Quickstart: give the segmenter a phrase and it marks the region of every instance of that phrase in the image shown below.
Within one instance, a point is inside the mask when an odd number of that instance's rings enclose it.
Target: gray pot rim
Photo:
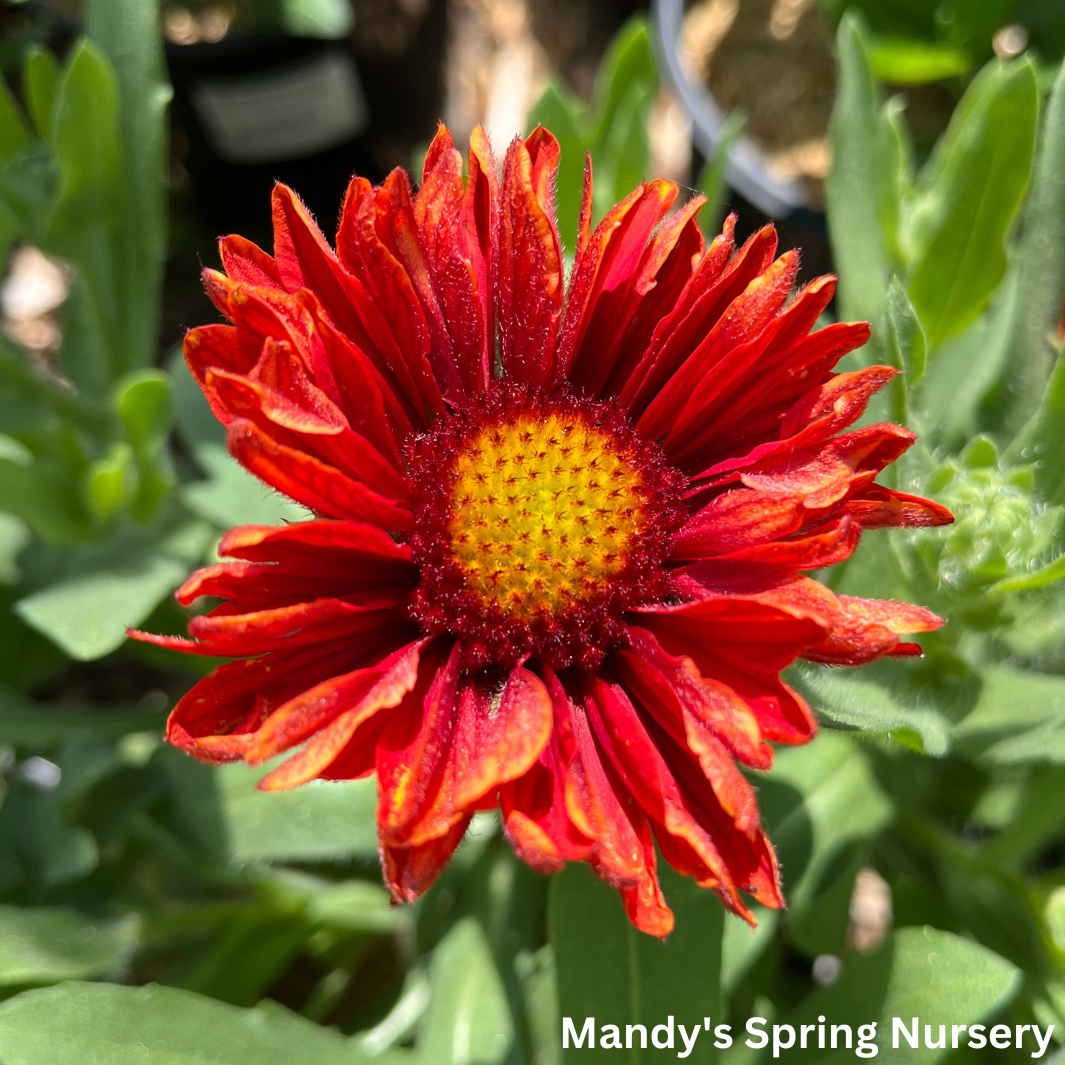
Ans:
[[[727,118],[705,85],[688,79],[679,58],[678,49],[684,13],[684,0],[652,0],[652,14],[656,47],[665,79],[683,103],[692,120],[692,137],[696,146],[708,159],[713,158],[724,131]],[[769,175],[765,153],[748,137],[740,136],[733,145],[725,169],[726,182],[768,216],[783,217],[798,209],[809,206],[809,196],[804,184],[797,180],[782,182]]]

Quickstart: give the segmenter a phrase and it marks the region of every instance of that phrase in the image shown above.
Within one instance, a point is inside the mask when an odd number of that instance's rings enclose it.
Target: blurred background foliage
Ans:
[[[578,866],[548,881],[514,859],[493,815],[480,815],[442,880],[414,908],[390,908],[377,865],[372,779],[269,795],[254,790],[260,770],[204,767],[159,742],[167,707],[211,665],[124,641],[126,625],[180,633],[186,618],[169,593],[233,525],[307,516],[241,471],[173,346],[183,327],[210,318],[197,289],[197,262],[215,262],[195,183],[224,173],[241,195],[297,161],[236,164],[195,132],[178,98],[168,127],[167,104],[185,56],[284,31],[301,63],[350,45],[370,118],[313,159],[320,174],[363,165],[373,178],[418,154],[440,113],[460,132],[484,119],[498,141],[541,120],[564,147],[557,192],[563,241],[572,246],[585,150],[595,159],[597,215],[649,175],[671,176],[709,193],[707,231],[731,208],[747,233],[763,218],[725,179],[725,157],[744,120],[737,111],[715,159],[694,158],[683,109],[661,80],[649,20],[588,2],[578,6],[588,25],[566,37],[558,4],[453,2],[436,37],[434,3],[355,4],[295,2],[165,8],[133,0],[93,0],[85,6],[8,5],[0,64],[0,246],[4,261],[0,362],[0,1057],[6,1065],[211,1061],[223,1065],[379,1062],[559,1065],[561,1015],[649,1025],[676,1018],[867,1021],[916,1014],[933,1023],[1055,1024],[1055,1048],[1065,1038],[1065,373],[1061,329],[1065,276],[1065,76],[1057,72],[1064,41],[1058,4],[996,0],[968,4],[831,0],[823,11],[839,27],[823,211],[778,220],[785,243],[810,233],[840,276],[833,317],[870,319],[875,337],[850,363],[888,362],[904,371],[866,417],[903,420],[922,440],[892,471],[899,488],[936,497],[959,515],[949,530],[877,533],[826,578],[838,592],[923,602],[949,620],[924,641],[925,659],[881,662],[856,672],[797,666],[788,679],[808,697],[826,728],[808,748],[781,751],[771,773],[755,774],[765,821],[780,853],[790,908],[749,929],[667,868],[662,875],[678,928],[664,944],[633,932],[612,892]],[[376,70],[394,73],[423,47],[436,49],[435,86],[417,121],[381,108]],[[941,85],[953,101],[933,144],[923,144],[899,85]],[[719,1057],[730,1065],[758,1058],[739,1040]],[[922,1062],[980,1056],[949,1048],[921,1051]],[[698,1041],[690,1061],[717,1058],[709,1038]],[[998,1060],[1029,1059],[1029,1047],[995,1052]]]

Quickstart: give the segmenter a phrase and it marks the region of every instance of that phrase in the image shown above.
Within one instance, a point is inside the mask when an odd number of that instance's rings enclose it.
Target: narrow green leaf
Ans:
[[[61,79],[55,103],[55,154],[60,177],[60,188],[49,226],[48,246],[58,254],[73,261],[79,273],[75,283],[84,296],[80,326],[88,330],[106,360],[110,380],[117,378],[127,367],[127,338],[123,330],[122,245],[116,239],[122,213],[125,175],[122,152],[118,86],[114,71],[104,55],[88,40],[77,44]],[[80,374],[69,374],[76,382]],[[65,366],[70,352],[64,352]]]
[[[6,1065],[87,1065],[88,1061],[117,1065],[182,1065],[193,1062],[203,1065],[350,1065],[367,1060],[354,1041],[302,1018],[267,1000],[253,1009],[241,1009],[187,991],[152,985],[136,988],[115,985],[70,982],[46,990],[26,992],[0,1005],[0,1053]],[[385,1055],[371,1060],[390,1065],[396,1059]]]
[[[28,50],[23,72],[23,88],[28,110],[39,137],[47,141],[51,141],[53,113],[59,78],[59,70],[54,56],[45,48],[33,47]]]
[[[901,377],[892,382],[890,395],[893,420],[902,424],[909,424],[910,397],[924,374],[927,345],[926,338],[918,316],[897,277],[893,277],[887,295],[885,344],[891,364],[902,372]]]
[[[89,0],[87,26],[90,39],[108,56],[115,70],[120,98],[121,148],[125,163],[122,179],[122,210],[119,223],[121,315],[121,330],[127,370],[151,366],[155,359],[158,334],[158,311],[167,238],[166,202],[166,107],[172,95],[163,63],[158,0]]]
[[[839,275],[839,297],[841,318],[877,321],[882,311],[890,272],[880,228],[882,188],[885,176],[878,94],[859,17],[849,11],[840,22],[837,36],[838,72],[838,91],[829,131],[834,163],[825,183],[826,209],[834,257]]]
[[[1008,65],[995,62],[976,79],[960,104],[923,180],[919,203],[915,206],[910,241],[916,262],[908,290],[922,320],[932,349],[960,332],[980,314],[1001,281],[1007,266],[1005,240],[1029,180],[1038,116],[1039,97],[1034,66],[1027,60]]]
[[[972,61],[966,53],[955,47],[926,41],[894,38],[881,39],[871,50],[870,59],[873,71],[878,78],[893,85],[920,85],[962,75],[970,69]]]
[[[616,203],[623,199],[646,178],[649,159],[648,120],[656,86],[654,82],[647,80],[637,80],[632,82],[613,114],[613,120],[601,144],[593,149],[597,179],[593,187],[593,223],[598,221]]]
[[[0,905],[0,984],[7,985],[54,983],[63,980],[103,977],[116,978],[122,973],[137,942],[137,920],[128,918],[113,922],[88,920],[70,909]]]
[[[6,160],[29,144],[29,134],[21,111],[5,81],[0,86],[0,160]]]
[[[1058,345],[1056,331],[1065,297],[1065,67],[1063,63],[1050,94],[1025,222],[1019,262],[1021,299],[1010,353],[1008,386],[1015,399],[1008,421],[1015,427],[1021,425],[1037,408],[1055,361]]]
[[[19,580],[18,557],[23,548],[30,542],[31,532],[24,522],[12,515],[0,512],[0,584],[14,584]]]
[[[160,730],[166,717],[160,710],[140,709],[119,710],[94,707],[63,709],[42,706],[5,687],[0,686],[0,744],[17,747],[31,751],[42,751],[62,743],[78,733],[88,733],[112,741],[133,732]]]
[[[1035,462],[1035,485],[1039,495],[1052,502],[1065,502],[1065,350],[1063,350],[1045,387],[1040,405],[1010,445],[1005,454],[1006,461],[1016,463]]]
[[[999,582],[991,587],[989,591],[998,593],[1033,590],[1045,587],[1065,578],[1065,554],[1046,565],[1025,575],[1013,577]]]
[[[651,44],[648,20],[643,16],[634,16],[625,24],[612,41],[598,72],[595,93],[595,116],[593,142],[599,145],[605,141],[614,125],[616,114],[634,83],[657,85],[657,71]]]
[[[287,33],[296,36],[336,40],[350,35],[354,22],[354,13],[348,0],[285,0],[282,11],[282,26]]]
[[[498,1065],[506,1060],[514,1042],[514,1030],[502,982],[481,928],[476,920],[468,918],[457,923],[435,950],[432,965],[432,998],[417,1045],[419,1058],[433,1065]]]
[[[561,152],[556,183],[556,210],[559,232],[564,248],[572,255],[576,246],[577,225],[582,197],[586,142],[582,130],[582,108],[580,103],[559,79],[552,79],[531,111],[528,122],[530,129],[540,124],[552,132],[558,140]]]
[[[888,691],[877,684],[818,667],[805,665],[795,667],[788,678],[827,724],[839,728],[890,736],[933,757],[942,757],[949,748],[949,734],[946,722],[933,710],[906,707],[898,703]]]
[[[726,192],[725,174],[731,150],[742,133],[747,119],[740,111],[733,111],[728,116],[713,155],[704,165],[698,184],[699,191],[706,196],[707,202],[700,211],[699,223],[708,241],[712,239],[720,232]]]
[[[648,1035],[670,1015],[689,1032],[700,1029],[688,1062],[709,1062],[717,1059],[712,1040],[702,1026],[704,1018],[710,1018],[711,1029],[721,1018],[720,965],[724,911],[716,896],[659,862],[658,873],[667,902],[675,912],[676,930],[662,942],[638,931],[628,919],[616,892],[596,878],[585,865],[573,864],[552,880],[549,896],[549,934],[555,956],[561,1019],[570,1018],[579,1035],[587,1017],[593,1018],[595,1050],[563,1049],[563,1062],[635,1060],[632,1049],[621,1052],[610,1048],[610,1033],[604,1033],[603,1025],[616,1025],[624,1048],[626,1024],[644,1024]],[[684,1049],[679,1032],[674,1028],[674,1054]]]

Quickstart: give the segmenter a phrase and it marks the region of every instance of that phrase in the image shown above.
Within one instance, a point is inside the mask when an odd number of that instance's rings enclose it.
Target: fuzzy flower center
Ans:
[[[628,549],[644,524],[645,489],[640,470],[617,449],[614,437],[587,424],[575,414],[551,414],[542,421],[527,413],[510,424],[488,426],[470,440],[455,462],[452,517],[448,525],[453,556],[465,575],[466,586],[488,605],[493,605],[510,618],[530,619],[539,613],[563,611],[577,601],[589,602],[602,595],[611,577],[626,567]]]
[[[500,381],[489,393],[439,420],[433,430],[409,444],[410,481],[416,497],[414,532],[410,543],[421,575],[410,611],[426,633],[451,633],[461,639],[467,667],[508,666],[534,655],[556,669],[575,664],[594,669],[611,646],[625,639],[624,610],[672,595],[672,582],[663,564],[685,511],[681,500],[684,478],[666,465],[658,445],[638,438],[621,411],[609,402],[593,402],[561,392],[538,392]]]

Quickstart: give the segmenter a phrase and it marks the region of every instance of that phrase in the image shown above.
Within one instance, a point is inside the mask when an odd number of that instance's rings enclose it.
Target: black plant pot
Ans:
[[[172,116],[175,132],[184,135],[184,164],[189,176],[194,204],[203,222],[217,233],[240,231],[253,236],[263,235],[269,225],[269,192],[278,179],[294,187],[330,235],[347,185],[354,172],[378,182],[391,165],[408,162],[414,146],[432,136],[441,110],[446,13],[445,0],[434,0],[404,52],[382,56],[355,50],[350,43],[261,34],[230,34],[217,43],[167,46],[166,55],[174,93]]]

